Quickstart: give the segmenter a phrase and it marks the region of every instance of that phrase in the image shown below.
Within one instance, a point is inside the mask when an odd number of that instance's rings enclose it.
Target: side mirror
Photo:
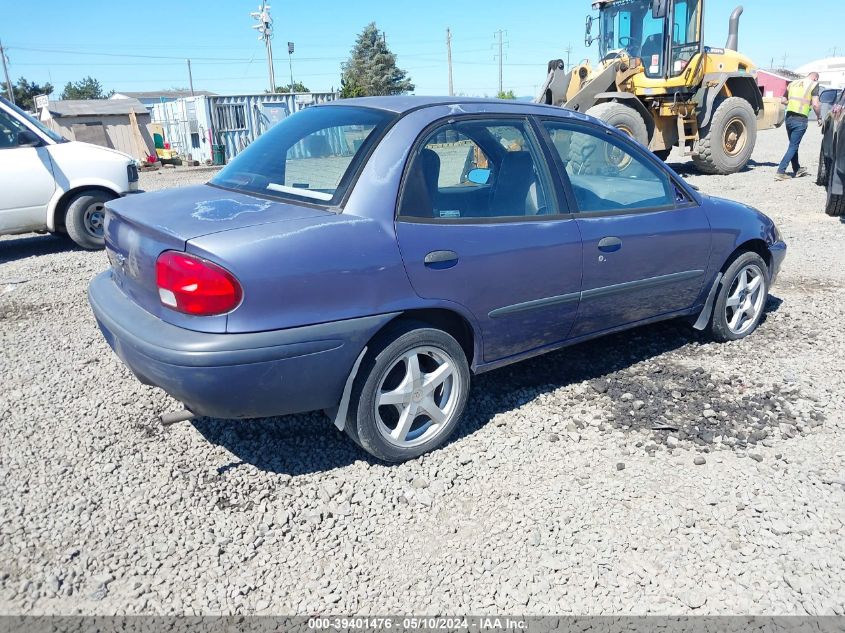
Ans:
[[[475,184],[483,185],[487,184],[490,178],[491,173],[491,169],[476,168],[469,171],[467,175],[467,180]]]
[[[41,145],[42,143],[41,139],[33,132],[29,130],[21,130],[17,136],[17,141],[18,147],[36,147]]]
[[[591,35],[592,30],[592,26],[594,19],[589,13],[586,17],[585,30],[585,46],[589,47],[595,39]]]
[[[652,0],[652,16],[654,19],[665,18],[668,14],[668,0]]]

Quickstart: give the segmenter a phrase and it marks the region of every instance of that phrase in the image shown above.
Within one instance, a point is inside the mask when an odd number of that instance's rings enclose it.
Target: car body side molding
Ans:
[[[634,290],[640,290],[644,288],[650,288],[695,278],[703,275],[705,270],[691,270],[653,277],[586,290],[581,292],[581,299],[586,300],[619,294]]]
[[[499,318],[507,315],[539,308],[579,301],[581,297],[581,292],[575,292],[554,296],[506,306],[492,310],[487,314],[491,318]]]
[[[698,277],[704,274],[704,270],[691,270],[638,280],[591,289],[579,292],[564,294],[501,307],[488,313],[489,318],[497,318],[525,311],[594,298],[605,297],[626,292],[664,285]]]

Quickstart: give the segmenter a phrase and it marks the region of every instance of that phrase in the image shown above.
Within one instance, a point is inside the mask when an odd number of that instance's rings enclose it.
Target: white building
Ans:
[[[841,89],[845,88],[845,57],[840,56],[817,60],[799,67],[795,72],[804,76],[814,71],[819,73],[820,77],[820,84],[824,87]]]
[[[152,121],[163,126],[164,141],[184,156],[190,155],[194,160],[221,162],[214,154],[227,163],[265,131],[284,118],[310,105],[332,101],[338,97],[336,93],[279,93],[267,94],[180,97],[172,101],[155,103],[152,107]]]

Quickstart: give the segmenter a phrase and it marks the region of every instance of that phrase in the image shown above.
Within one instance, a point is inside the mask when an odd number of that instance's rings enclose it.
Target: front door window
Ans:
[[[564,167],[580,212],[632,211],[675,205],[675,193],[666,175],[657,167],[634,155],[619,141],[604,133],[589,133],[569,125],[546,121],[545,126]]]
[[[674,12],[672,54],[670,68],[670,76],[678,76],[685,72],[693,56],[699,52],[701,47],[700,28],[700,0],[679,0],[675,5]]]
[[[24,125],[1,110],[0,111],[0,149],[5,149],[16,148],[19,146],[18,141],[18,134],[27,129]]]

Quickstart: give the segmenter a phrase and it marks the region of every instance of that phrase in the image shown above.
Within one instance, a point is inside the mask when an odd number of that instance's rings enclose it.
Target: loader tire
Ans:
[[[634,109],[622,103],[614,102],[605,102],[587,109],[586,114],[594,117],[618,129],[643,145],[647,147],[649,142],[647,126],[641,115]]]
[[[731,97],[723,100],[716,110],[705,135],[697,143],[697,155],[693,157],[694,164],[702,173],[709,174],[727,175],[741,171],[747,164],[750,159],[756,143],[757,131],[757,120],[753,108],[744,98]]]

